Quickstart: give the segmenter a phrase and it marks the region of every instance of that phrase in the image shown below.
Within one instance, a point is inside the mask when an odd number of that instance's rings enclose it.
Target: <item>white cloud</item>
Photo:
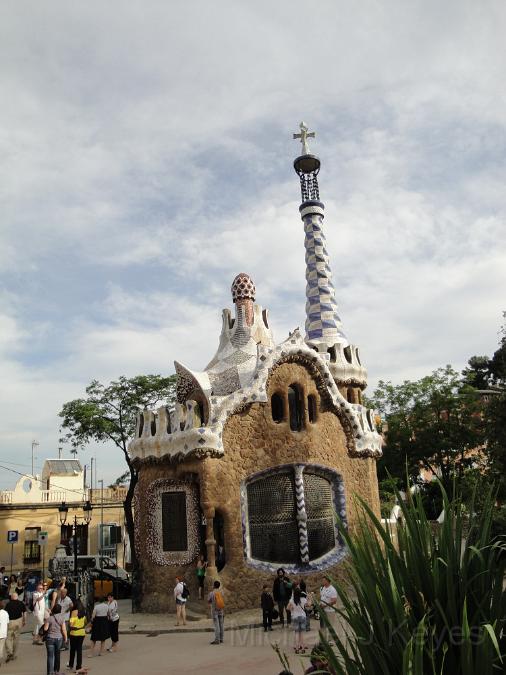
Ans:
[[[506,13],[503,2],[392,3],[319,1],[310,12],[302,1],[273,3],[117,2],[73,5],[55,0],[51,4],[3,2],[0,12],[0,72],[4,105],[0,108],[0,262],[5,301],[0,302],[1,457],[28,452],[32,436],[39,436],[53,452],[57,441],[57,413],[64,401],[81,394],[88,381],[144,372],[170,372],[174,358],[200,369],[214,353],[220,327],[220,308],[230,305],[229,286],[236,272],[248,271],[256,282],[258,303],[268,307],[277,340],[304,321],[304,234],[298,213],[298,184],[290,163],[299,148],[290,137],[302,117],[318,130],[315,148],[322,158],[321,193],[326,205],[325,228],[345,331],[360,346],[372,380],[414,378],[450,361],[460,368],[471,354],[493,352],[504,301],[506,254],[504,201],[506,104],[504,89]],[[105,452],[103,465],[113,479],[122,468]]]

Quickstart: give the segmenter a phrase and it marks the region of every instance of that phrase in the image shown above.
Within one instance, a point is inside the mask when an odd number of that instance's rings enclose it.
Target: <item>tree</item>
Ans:
[[[461,476],[467,467],[472,466],[480,456],[479,450],[484,444],[484,426],[481,401],[474,388],[462,382],[457,372],[446,366],[417,381],[406,381],[399,385],[380,381],[371,401],[382,415],[385,422],[386,443],[383,457],[377,468],[381,479],[389,474],[402,480],[406,478],[406,465],[410,477],[417,480],[421,468],[428,469],[441,478],[443,485],[450,490],[453,474]]]
[[[492,377],[491,370],[491,361],[488,356],[473,356],[468,361],[468,365],[462,372],[465,383],[479,390],[485,390],[489,388]]]
[[[59,415],[62,419],[61,429],[68,431],[62,440],[71,444],[74,449],[80,448],[91,442],[113,442],[122,452],[128,467],[130,480],[124,506],[126,528],[128,533],[134,571],[138,568],[134,539],[134,524],[132,504],[135,489],[138,479],[138,472],[136,466],[132,464],[128,451],[128,444],[134,433],[138,410],[146,408],[155,408],[161,401],[169,405],[175,400],[175,390],[176,376],[163,377],[159,375],[142,375],[131,378],[122,377],[106,386],[95,380],[86,388],[86,397],[73,400],[64,404]]]
[[[499,484],[499,495],[502,500],[506,499],[506,368],[506,324],[501,327],[501,336],[499,345],[490,362],[490,370],[495,394],[491,395],[486,412],[486,428],[488,447],[491,460],[491,470],[492,478]],[[503,316],[506,320],[506,312]]]

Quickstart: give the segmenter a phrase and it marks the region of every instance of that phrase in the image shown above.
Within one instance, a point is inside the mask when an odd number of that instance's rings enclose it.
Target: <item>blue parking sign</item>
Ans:
[[[19,542],[18,541],[18,531],[16,530],[11,530],[7,532],[7,543],[12,544]]]

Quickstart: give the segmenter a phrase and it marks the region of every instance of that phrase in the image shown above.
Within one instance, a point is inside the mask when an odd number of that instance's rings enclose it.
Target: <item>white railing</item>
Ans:
[[[58,490],[41,490],[41,502],[45,503],[50,502],[75,501],[79,501],[84,500],[84,492],[80,494],[76,491]]]
[[[0,493],[0,504],[8,504],[12,503],[13,495],[13,491],[3,491],[1,492]]]

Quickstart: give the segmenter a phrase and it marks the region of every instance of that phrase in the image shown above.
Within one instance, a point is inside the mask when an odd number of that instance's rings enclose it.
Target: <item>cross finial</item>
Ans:
[[[293,134],[293,139],[300,139],[302,146],[302,154],[306,155],[310,154],[308,145],[307,140],[309,138],[315,138],[315,132],[308,132],[308,127],[304,121],[302,121],[299,126],[300,128],[300,133],[296,134]]]

